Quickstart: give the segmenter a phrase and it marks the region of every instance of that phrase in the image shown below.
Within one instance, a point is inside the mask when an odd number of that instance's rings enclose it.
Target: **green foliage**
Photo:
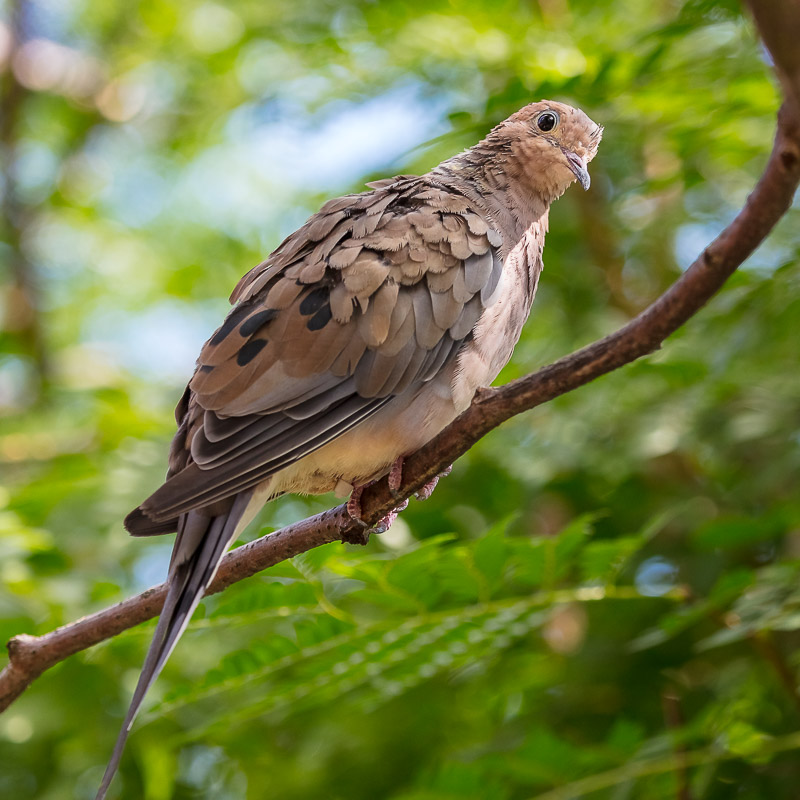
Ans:
[[[388,174],[425,171],[525,103],[545,97],[575,102],[606,127],[589,194],[573,189],[552,208],[543,279],[530,323],[501,381],[515,378],[618,327],[665,289],[735,214],[766,162],[779,95],[751,26],[734,3],[477,2],[230,2],[50,3],[22,0],[27,35],[65,46],[38,56],[39,72],[15,65],[23,89],[9,106],[9,65],[2,58],[4,138],[0,359],[0,636],[45,632],[163,579],[171,541],[127,539],[120,519],[160,483],[173,426],[171,414],[200,345],[221,320],[234,282],[326,199]],[[413,502],[390,532],[361,549],[329,544],[206,600],[135,726],[115,790],[123,798],[481,800],[794,798],[800,780],[799,737],[800,420],[798,210],[797,206],[714,300],[658,353],[504,425],[473,448],[425,505]],[[148,624],[57,665],[0,717],[0,797],[49,799],[93,797],[152,633]],[[327,507],[334,499],[285,497],[266,508],[249,538]]]

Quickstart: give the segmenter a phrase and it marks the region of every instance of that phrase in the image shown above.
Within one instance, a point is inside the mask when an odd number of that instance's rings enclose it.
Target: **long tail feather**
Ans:
[[[237,531],[237,527],[245,513],[253,493],[249,491],[237,496],[230,511],[225,516],[207,517],[196,511],[190,511],[181,518],[170,568],[168,593],[129,708],[95,800],[103,800],[118,768],[123,750],[133,723],[146,694],[155,681],[186,627],[205,590],[212,580],[223,556]]]

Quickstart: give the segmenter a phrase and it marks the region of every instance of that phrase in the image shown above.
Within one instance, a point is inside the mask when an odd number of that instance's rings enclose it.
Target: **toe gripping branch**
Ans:
[[[353,544],[366,545],[368,541],[370,533],[381,534],[387,532],[400,513],[408,506],[409,500],[405,499],[387,514],[370,527],[362,518],[361,497],[364,489],[372,483],[355,486],[346,505],[347,514],[359,525],[360,529],[343,533],[342,541]],[[392,464],[388,476],[388,483],[390,492],[395,499],[401,498],[399,490],[402,483],[402,475],[404,458],[400,457]],[[452,464],[418,490],[414,495],[417,500],[422,501],[427,500],[432,494],[437,485],[440,478],[449,475],[452,470]]]

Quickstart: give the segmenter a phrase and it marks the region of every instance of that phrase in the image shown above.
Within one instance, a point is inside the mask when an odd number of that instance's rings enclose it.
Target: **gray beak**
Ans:
[[[589,190],[591,180],[585,161],[574,153],[568,150],[561,148],[565,156],[569,169],[573,172],[580,183],[584,190]]]

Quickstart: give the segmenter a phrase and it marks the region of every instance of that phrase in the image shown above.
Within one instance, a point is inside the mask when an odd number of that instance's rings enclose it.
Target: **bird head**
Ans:
[[[589,188],[590,178],[587,167],[596,154],[604,129],[595,123],[581,110],[553,101],[541,101],[526,106],[498,125],[489,136],[506,143],[507,162],[504,168],[530,191],[541,197],[551,200],[561,195],[572,182],[577,180],[585,190]]]

